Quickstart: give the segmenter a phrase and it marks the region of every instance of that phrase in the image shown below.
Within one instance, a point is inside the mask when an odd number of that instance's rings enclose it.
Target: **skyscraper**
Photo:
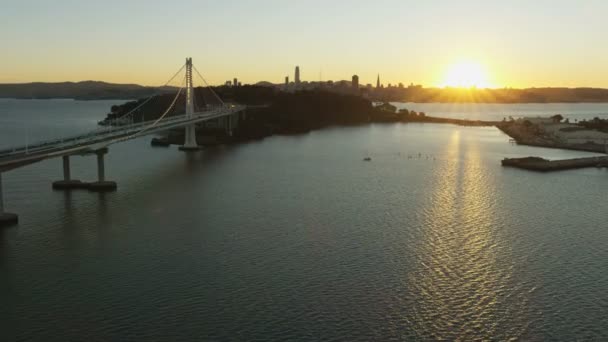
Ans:
[[[380,78],[378,73],[377,82],[376,88],[380,88]]]
[[[299,66],[296,66],[295,71],[295,82],[296,86],[299,86],[300,84],[300,71]]]
[[[358,89],[359,87],[359,79],[358,75],[353,75],[352,78],[352,86],[354,89]]]
[[[236,87],[238,86],[238,79],[236,78],[234,78],[233,82],[233,86]]]
[[[285,89],[288,89],[289,85],[289,77],[287,76],[285,76]]]

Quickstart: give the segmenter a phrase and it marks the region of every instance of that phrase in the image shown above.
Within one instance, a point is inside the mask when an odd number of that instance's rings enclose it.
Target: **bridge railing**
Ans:
[[[225,105],[226,106],[216,107],[206,111],[193,113],[192,116],[182,115],[172,116],[159,121],[151,120],[124,126],[113,127],[106,129],[96,130],[82,134],[38,142],[24,146],[19,146],[11,147],[0,150],[0,159],[10,157],[14,155],[27,154],[25,155],[40,153],[46,151],[59,149],[63,146],[77,147],[103,141],[112,136],[120,137],[136,134],[147,127],[154,127],[156,131],[163,126],[168,125],[173,125],[181,121],[199,120],[202,118],[210,116],[220,116],[243,109],[243,106]]]

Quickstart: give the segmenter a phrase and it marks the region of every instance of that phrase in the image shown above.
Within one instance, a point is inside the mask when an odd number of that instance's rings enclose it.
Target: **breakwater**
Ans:
[[[558,160],[549,160],[537,157],[527,157],[523,158],[506,158],[501,161],[502,165],[506,166],[535,171],[544,172],[557,171],[590,167],[608,167],[608,157],[591,157],[570,159]]]

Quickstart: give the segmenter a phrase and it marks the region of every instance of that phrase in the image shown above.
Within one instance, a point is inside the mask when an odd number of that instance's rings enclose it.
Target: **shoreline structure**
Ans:
[[[578,125],[570,124],[568,120],[562,122],[563,118],[560,114],[547,118],[526,118],[501,122],[495,126],[509,136],[518,144],[541,147],[563,149],[608,154],[608,133],[601,130],[591,129]],[[558,160],[548,160],[538,157],[506,158],[500,163],[504,166],[513,167],[527,170],[545,172],[592,167],[608,167],[608,156],[597,156],[593,157]],[[604,122],[596,118],[593,122],[600,128]]]

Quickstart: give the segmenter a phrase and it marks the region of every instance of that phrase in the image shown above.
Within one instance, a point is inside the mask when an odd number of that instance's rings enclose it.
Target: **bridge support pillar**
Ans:
[[[195,124],[192,124],[185,127],[185,132],[184,145],[179,147],[179,150],[184,151],[195,151],[200,149],[196,141],[196,137]]]
[[[228,115],[225,117],[226,123],[226,132],[228,136],[232,136],[233,123],[232,120],[233,115],[231,114],[232,115]]]
[[[95,151],[97,156],[98,176],[98,181],[90,183],[86,186],[90,191],[101,192],[105,192],[114,191],[118,188],[116,182],[110,181],[105,181],[105,163],[104,159],[106,153],[107,155],[109,149],[106,148]]]
[[[2,174],[0,171],[0,227],[3,227],[16,224],[18,223],[18,217],[16,214],[4,212],[3,194],[2,183]]]
[[[70,164],[70,160],[68,155],[62,157],[63,163],[63,173],[64,179],[62,180],[53,182],[52,187],[56,190],[68,190],[85,188],[87,185],[79,180],[72,180],[71,177]]]
[[[63,164],[63,168],[64,180],[69,180],[71,179],[70,164],[69,156],[63,156],[62,158]]]

